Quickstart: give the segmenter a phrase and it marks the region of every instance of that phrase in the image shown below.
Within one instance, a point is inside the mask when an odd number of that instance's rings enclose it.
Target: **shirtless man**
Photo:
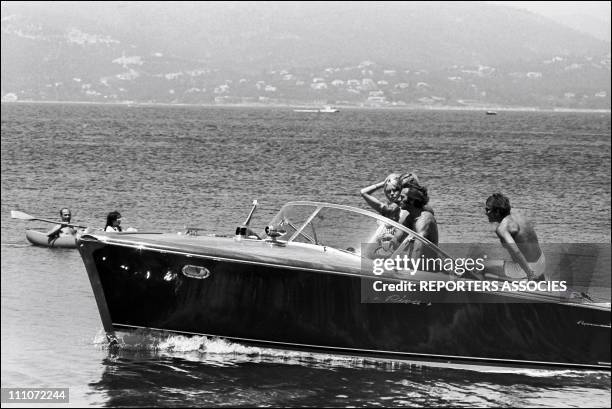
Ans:
[[[61,220],[62,224],[57,225],[47,232],[47,236],[48,236],[50,240],[54,239],[60,236],[72,235],[76,234],[76,229],[63,223],[70,223],[71,219],[71,213],[70,209],[66,208],[62,208],[60,211]]]
[[[400,196],[400,207],[407,211],[399,222],[430,241],[437,245],[438,243],[438,234],[437,223],[434,216],[433,211],[427,204],[429,199],[425,188],[421,187],[411,187],[402,189]]]
[[[401,215],[398,223],[402,224],[420,235],[436,245],[438,244],[438,234],[437,223],[434,216],[433,211],[427,204],[429,199],[426,188],[420,186],[416,187],[414,186],[402,189],[400,196],[400,206],[404,211]],[[412,252],[412,258],[417,259],[422,255],[429,258],[433,258],[437,257],[436,253],[419,240],[415,240]],[[400,229],[395,235],[393,239],[393,245],[395,249],[405,239],[405,235]]]
[[[496,233],[502,244],[509,253],[513,261],[492,260],[485,263],[486,271],[512,278],[521,278],[526,274],[529,280],[542,279],[545,271],[545,257],[539,245],[537,236],[530,222],[523,216],[519,214],[511,214],[511,206],[508,198],[500,193],[495,193],[486,200],[485,211],[490,223],[499,223],[496,229]]]

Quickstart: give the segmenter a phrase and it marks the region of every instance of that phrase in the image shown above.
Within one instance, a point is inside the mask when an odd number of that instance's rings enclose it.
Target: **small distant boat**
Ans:
[[[335,113],[339,112],[339,110],[330,106],[325,106],[324,108],[320,109],[319,110],[320,113]]]
[[[54,248],[69,248],[73,249],[76,248],[76,237],[73,235],[64,236],[60,236],[54,239],[50,240],[47,234],[47,230],[43,228],[31,228],[26,230],[26,239],[31,243],[38,246]]]
[[[486,111],[486,115],[497,115],[497,112],[495,111]]]
[[[295,109],[292,111],[296,112],[315,113],[334,113],[339,112],[339,110],[330,106],[326,106],[320,109]]]

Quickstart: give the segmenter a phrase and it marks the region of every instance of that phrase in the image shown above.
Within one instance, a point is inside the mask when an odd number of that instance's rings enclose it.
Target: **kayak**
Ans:
[[[50,241],[47,235],[47,230],[43,228],[31,228],[26,230],[26,237],[28,241],[34,245],[46,247],[59,248],[76,248],[76,239],[74,235],[60,236]]]

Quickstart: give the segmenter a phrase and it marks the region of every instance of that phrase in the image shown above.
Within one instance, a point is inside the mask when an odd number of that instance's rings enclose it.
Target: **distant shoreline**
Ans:
[[[611,113],[611,109],[595,109],[561,108],[519,107],[471,107],[449,106],[427,106],[415,105],[393,106],[366,106],[344,105],[330,105],[335,108],[350,110],[399,110],[422,111],[480,111],[485,112],[489,111],[498,112],[549,112],[572,113]],[[178,103],[151,103],[129,102],[101,102],[79,101],[1,101],[2,104],[55,104],[78,105],[101,105],[135,107],[189,107],[212,108],[284,108],[289,109],[318,107],[324,105],[311,104],[307,103],[301,104],[259,104],[255,103],[235,104],[200,104]]]

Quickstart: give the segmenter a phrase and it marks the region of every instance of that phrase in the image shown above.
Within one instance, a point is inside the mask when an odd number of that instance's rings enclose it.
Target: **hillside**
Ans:
[[[519,106],[610,109],[610,44],[523,10],[475,3],[307,3],[139,3],[123,2],[86,4],[60,3],[2,3],[2,100],[63,100],[104,102],[225,103],[342,104],[376,106]]]

